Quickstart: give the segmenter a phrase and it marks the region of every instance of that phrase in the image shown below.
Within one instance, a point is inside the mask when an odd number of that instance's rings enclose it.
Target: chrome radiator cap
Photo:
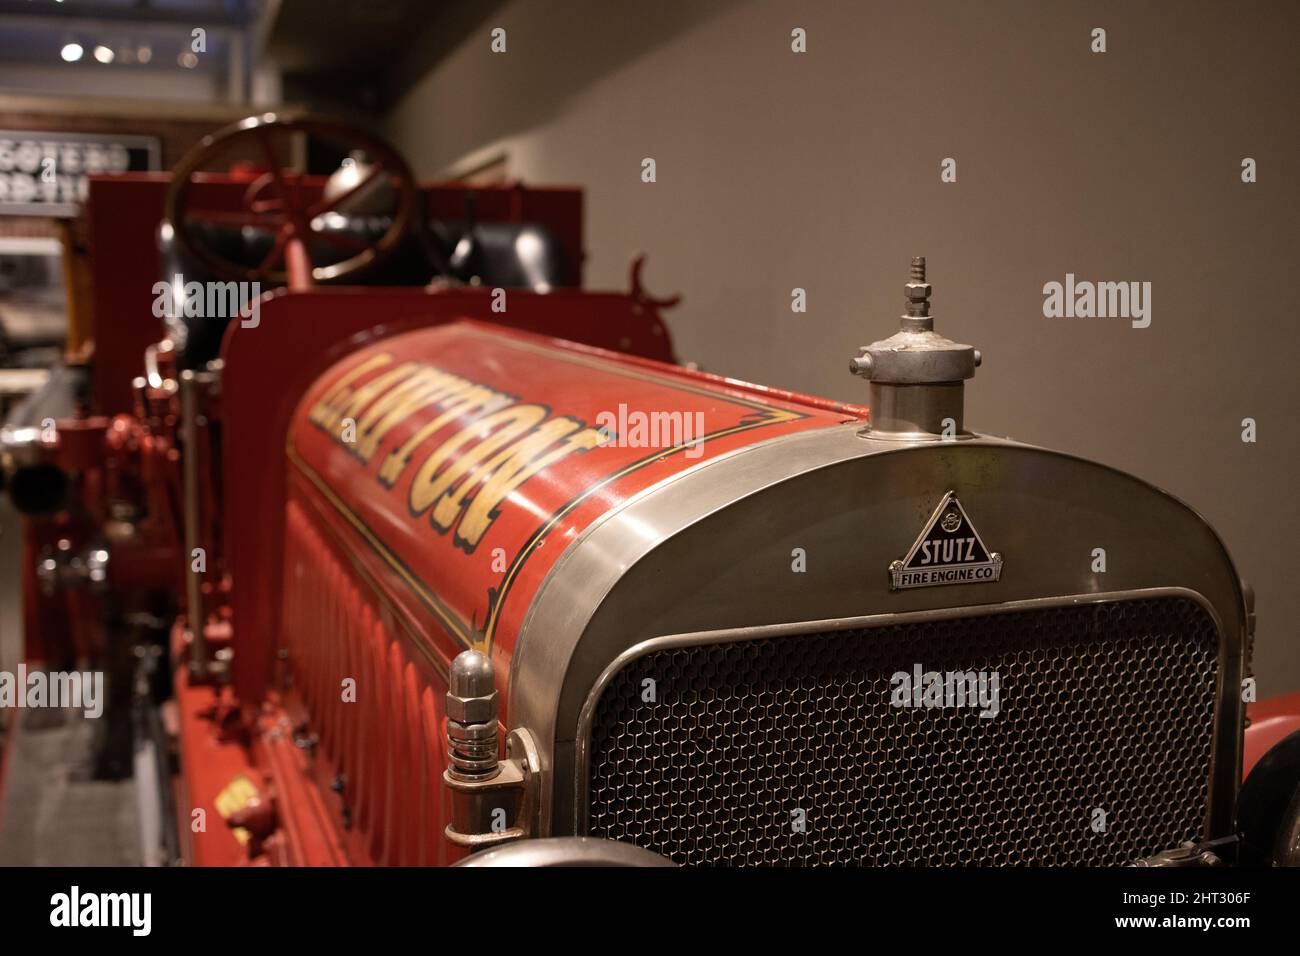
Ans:
[[[906,311],[901,317],[899,331],[892,336],[863,347],[850,363],[850,371],[867,379],[871,384],[871,422],[866,430],[872,437],[917,440],[933,437],[952,439],[963,433],[963,384],[981,363],[981,352],[968,345],[957,343],[935,332],[930,308],[931,284],[927,281],[925,257],[913,257],[909,282],[905,285]]]

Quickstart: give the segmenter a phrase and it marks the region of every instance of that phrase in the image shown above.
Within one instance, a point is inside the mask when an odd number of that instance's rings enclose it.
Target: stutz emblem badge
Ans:
[[[988,550],[953,491],[949,491],[938,505],[905,557],[890,563],[891,590],[953,584],[994,582],[999,580],[1003,562],[1000,554]]]

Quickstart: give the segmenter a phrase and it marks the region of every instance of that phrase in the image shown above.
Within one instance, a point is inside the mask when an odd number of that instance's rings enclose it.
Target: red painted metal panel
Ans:
[[[624,294],[559,291],[543,295],[511,290],[506,313],[493,313],[489,294],[471,289],[446,292],[394,289],[319,289],[306,293],[280,292],[264,300],[257,328],[229,327],[224,345],[223,412],[228,455],[223,455],[226,546],[233,580],[254,582],[249,586],[234,585],[232,599],[233,624],[239,643],[234,676],[240,699],[251,703],[262,699],[267,685],[279,609],[282,536],[286,495],[285,444],[290,416],[303,392],[319,374],[360,345],[417,328],[434,326],[468,317],[485,317],[501,325],[532,330],[650,358],[672,358],[670,339],[654,305]]]
[[[153,285],[163,277],[157,231],[162,220],[164,202],[170,178],[168,173],[139,173],[108,177],[90,177],[86,210],[88,237],[91,253],[91,275],[94,292],[93,331],[95,357],[94,400],[97,413],[109,415],[132,411],[131,378],[142,373],[144,349],[163,338],[163,320],[153,314]],[[201,209],[237,209],[248,184],[225,177],[205,176],[195,185],[194,200]]]
[[[1289,735],[1300,730],[1300,692],[1295,692],[1248,705],[1250,724],[1244,734],[1243,780],[1269,749]]]
[[[441,798],[444,749],[442,701],[446,691],[445,671],[433,665],[354,568],[350,549],[356,545],[328,516],[314,513],[319,504],[295,494],[286,508],[285,569],[287,583],[283,629],[282,681],[306,710],[305,727],[318,735],[304,768],[294,775],[302,785],[315,780],[321,791],[339,795],[326,800],[330,831],[345,835],[347,861],[357,865],[414,865],[450,862],[453,858],[441,835],[448,820]],[[298,802],[283,807],[286,823],[304,813]]]
[[[295,413],[287,446],[294,487],[337,527],[346,527],[359,564],[428,645],[426,651],[442,668],[464,647],[482,647],[508,660],[517,629],[540,583],[566,546],[589,525],[630,496],[701,462],[755,442],[864,417],[864,409],[773,392],[644,361],[629,362],[607,352],[476,323],[463,322],[389,337],[352,352],[307,390]],[[666,413],[702,427],[703,442],[694,447],[680,441],[695,433],[679,431],[646,444],[604,440],[597,430],[610,422],[634,423],[648,413]],[[444,398],[425,401],[418,384],[427,372],[432,396],[447,388]],[[354,421],[355,441],[341,437],[345,421]],[[511,469],[524,480],[512,484]]]

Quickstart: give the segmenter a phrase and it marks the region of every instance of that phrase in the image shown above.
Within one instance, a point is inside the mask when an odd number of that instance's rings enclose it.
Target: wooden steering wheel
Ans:
[[[166,216],[180,251],[221,279],[299,285],[336,281],[361,273],[395,252],[417,220],[418,194],[414,178],[404,159],[386,142],[365,130],[310,114],[279,115],[268,113],[244,119],[204,138],[176,165],[166,200]],[[308,134],[364,152],[368,162],[363,176],[340,195],[312,200],[303,195],[303,175],[282,167],[275,140],[296,134]],[[200,209],[189,202],[197,173],[221,155],[258,156],[270,169],[245,192],[241,210]],[[335,231],[313,228],[313,222],[387,176],[397,203],[390,224],[382,236],[372,241]],[[268,229],[274,237],[270,249],[258,265],[250,267],[216,251],[194,227],[199,223]],[[330,265],[312,265],[308,243],[318,239],[351,254]]]

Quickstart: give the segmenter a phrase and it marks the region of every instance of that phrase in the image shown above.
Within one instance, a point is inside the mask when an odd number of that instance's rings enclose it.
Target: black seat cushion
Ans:
[[[566,284],[561,244],[547,227],[532,223],[485,222],[474,225],[473,271],[485,286],[507,288],[522,288],[543,291]],[[451,261],[458,242],[465,236],[465,223],[438,220],[428,222],[425,240],[411,233],[391,256],[349,284],[387,286],[424,286],[439,274],[429,248],[445,262]],[[217,356],[229,315],[184,316],[183,302],[176,302],[175,313],[165,320],[177,344],[181,368],[198,368]],[[268,229],[195,222],[191,227],[199,241],[223,257],[252,268],[260,264],[270,251],[275,235]],[[165,223],[159,234],[164,281],[173,282],[181,274],[186,284],[216,279],[197,262],[182,254]],[[319,230],[373,243],[383,235],[391,220],[387,217],[346,217],[331,213],[313,225]],[[351,246],[314,237],[309,249],[313,264],[332,265],[356,253]]]

